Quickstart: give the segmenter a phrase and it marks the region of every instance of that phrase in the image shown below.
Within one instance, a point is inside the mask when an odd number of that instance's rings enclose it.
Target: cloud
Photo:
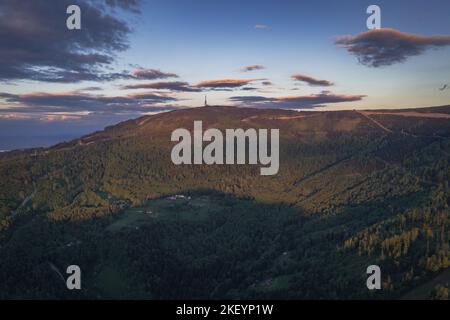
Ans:
[[[121,87],[124,89],[147,89],[166,90],[184,92],[197,92],[201,91],[201,89],[190,85],[187,82],[175,81],[163,82],[144,83],[138,84],[128,85]]]
[[[178,75],[173,73],[162,72],[162,71],[155,69],[146,69],[140,68],[142,69],[138,69],[133,72],[134,78],[138,79],[147,80],[165,79],[170,78],[178,78]]]
[[[262,70],[266,68],[262,65],[248,65],[250,66],[245,66],[240,69],[242,72],[246,72],[258,70]]]
[[[0,8],[0,81],[30,80],[67,83],[87,80],[94,81],[105,81],[130,77],[125,73],[111,73],[109,69],[115,60],[116,54],[128,48],[128,39],[131,29],[128,23],[109,10],[113,6],[126,10],[135,11],[138,1],[128,0],[106,1],[104,6],[99,0],[79,0],[75,3],[80,6],[82,17],[82,30],[71,30],[66,29],[66,8],[74,2],[70,0],[49,1],[45,0],[1,0]]]
[[[177,99],[166,95],[148,92],[124,96],[109,96],[89,94],[77,91],[70,92],[48,93],[13,94],[9,93],[0,93],[0,98],[10,105],[8,107],[0,109],[0,113],[28,113],[33,114],[40,113],[45,114],[59,112],[75,113],[82,112],[117,114],[133,112],[149,112],[147,111],[163,108],[167,108],[166,104],[172,102],[177,101]]]
[[[264,24],[256,24],[255,26],[254,24],[254,29],[261,30],[269,30],[272,28],[268,25]]]
[[[435,49],[450,45],[450,35],[441,35],[425,36],[407,33],[392,29],[376,29],[361,33],[357,35],[338,36],[335,42],[338,46],[346,49],[350,54],[355,55],[361,64],[371,67],[379,67],[392,65],[396,63],[403,63],[410,57],[422,54],[427,50],[433,48]]]
[[[313,86],[332,86],[335,84],[331,82],[326,80],[322,80],[316,79],[312,77],[302,74],[294,74],[290,77],[298,81],[307,83],[308,85]]]
[[[147,92],[145,93],[141,93],[131,94],[126,97],[127,99],[131,98],[132,99],[132,103],[136,102],[140,103],[142,102],[146,104],[147,105],[151,103],[161,103],[171,101],[176,101],[177,99],[169,96],[151,92]],[[121,97],[117,97],[115,98],[119,98]]]
[[[84,116],[89,115],[89,113],[87,113],[84,115],[71,114],[63,113],[55,113],[51,114],[46,114],[40,117],[39,120],[46,122],[63,121],[69,121],[78,120],[82,118]]]
[[[248,91],[251,90],[257,90],[257,88],[252,86],[246,87],[245,86],[251,83],[258,81],[262,81],[262,85],[269,85],[272,83],[269,81],[264,81],[263,82],[264,78],[255,78],[251,79],[230,79],[208,80],[202,81],[196,85],[191,85],[187,82],[179,81],[172,81],[164,82],[166,81],[146,83],[142,83],[127,85],[123,86],[122,89],[144,89],[163,90],[167,90],[175,92],[199,92],[207,90],[218,90],[229,91],[237,89],[240,89]]]
[[[277,98],[272,98],[261,96],[234,96],[229,98],[230,101],[247,103],[257,103],[276,102],[277,100]]]
[[[252,79],[230,79],[210,80],[206,80],[201,82],[196,85],[196,87],[200,88],[204,88],[216,90],[229,89],[239,88],[244,86],[250,83],[258,81],[267,80],[263,78],[254,78]]]
[[[93,87],[85,87],[78,90],[79,91],[100,91],[104,90],[100,87],[96,86],[91,86]]]
[[[335,103],[361,101],[366,95],[346,95],[334,94],[327,91],[321,92],[323,93],[304,96],[293,96],[275,97],[253,96],[235,96],[228,99],[232,101],[236,102],[244,106],[271,108],[285,108],[289,109],[302,108],[313,108],[329,104]]]

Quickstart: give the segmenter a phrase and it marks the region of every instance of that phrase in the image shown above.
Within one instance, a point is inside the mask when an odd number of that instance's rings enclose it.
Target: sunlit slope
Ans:
[[[449,266],[449,230],[450,130],[449,107],[398,110],[315,112],[222,107],[208,107],[174,111],[127,121],[73,141],[46,148],[11,152],[0,155],[0,278],[0,288],[3,296],[44,296],[48,285],[49,297],[66,296],[48,268],[48,261],[60,266],[71,261],[79,261],[92,276],[85,297],[94,297],[111,287],[100,279],[120,278],[103,297],[115,296],[127,285],[146,284],[131,291],[134,297],[283,297],[301,298],[324,297],[398,297],[427,281]],[[259,165],[174,165],[170,158],[171,147],[170,134],[176,128],[192,129],[195,120],[203,120],[203,128],[280,128],[280,170],[276,176],[260,176]],[[370,293],[365,286],[365,267],[370,263],[379,264],[384,271],[382,292]],[[173,194],[189,194],[194,198],[190,206],[165,207],[157,201]],[[189,245],[202,247],[196,253],[174,249],[183,243],[179,230],[194,232]],[[116,252],[108,244],[112,237],[121,243],[131,243],[144,246],[139,249],[120,245]],[[37,275],[25,276],[34,264],[46,275],[47,285]],[[141,217],[144,211],[153,206],[168,214]],[[174,279],[184,285],[171,294],[155,288],[172,287]],[[230,273],[224,279],[216,269],[226,260]],[[260,233],[251,233],[251,226],[261,216]],[[178,277],[170,278],[158,265],[166,265]],[[207,274],[204,281],[192,280],[193,274]],[[203,196],[208,211],[199,206]],[[242,261],[244,252],[256,252]],[[147,267],[150,277],[139,273]],[[21,252],[34,252],[27,259]],[[35,288],[24,294],[19,289]],[[117,275],[118,265],[124,274]],[[155,255],[144,255],[145,249]],[[231,248],[224,241],[233,241]],[[320,290],[311,281],[321,284]]]

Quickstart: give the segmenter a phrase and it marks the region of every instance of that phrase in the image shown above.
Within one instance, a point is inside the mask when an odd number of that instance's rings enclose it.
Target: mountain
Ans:
[[[208,107],[179,110],[130,120],[72,141],[50,147],[0,153],[0,298],[86,298],[203,299],[218,298],[278,298],[299,299],[322,298],[446,298],[449,290],[450,181],[450,106],[414,109],[318,112],[224,107]],[[203,120],[203,128],[267,128],[280,129],[280,167],[277,175],[261,177],[258,165],[173,165],[170,155],[175,142],[170,141],[171,132],[178,128],[192,129],[195,120]],[[68,265],[79,265],[82,271],[82,290],[67,290],[62,278]],[[381,267],[382,290],[369,291],[366,286],[366,267],[374,264]]]

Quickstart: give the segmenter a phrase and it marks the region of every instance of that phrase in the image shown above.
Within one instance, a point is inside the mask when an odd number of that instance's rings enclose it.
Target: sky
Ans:
[[[191,1],[157,0],[0,0],[0,150],[53,144],[63,139],[69,139],[127,119],[174,109],[203,106],[206,95],[210,105],[232,105],[241,107],[280,108],[299,110],[326,110],[424,107],[450,104],[450,0],[374,1],[354,0],[332,1],[267,1],[201,0]],[[78,4],[81,14],[81,30],[69,30],[66,25],[68,5]],[[366,23],[368,6],[376,4],[381,9],[381,29],[369,30]]]

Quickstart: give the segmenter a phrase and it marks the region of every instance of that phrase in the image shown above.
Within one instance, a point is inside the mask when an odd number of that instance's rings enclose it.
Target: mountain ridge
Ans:
[[[450,192],[450,120],[429,115],[446,114],[450,107],[439,107],[425,117],[366,113],[371,111],[309,112],[211,107],[169,112],[127,121],[73,141],[47,148],[1,153],[0,162],[0,297],[95,298],[137,297],[142,298],[299,298],[397,298],[416,291],[431,297],[445,289],[435,287],[413,291],[449,268]],[[172,130],[182,127],[192,130],[194,120],[202,120],[205,128],[280,128],[280,170],[276,176],[259,176],[259,167],[248,165],[174,165],[170,158]],[[77,262],[87,276],[83,293],[67,293],[49,266],[49,262],[59,268]],[[370,264],[379,264],[383,272],[383,291],[368,293],[365,283],[365,269]],[[186,198],[171,200],[175,194]]]
[[[205,120],[204,112],[226,111],[225,116],[230,111],[238,113],[241,121],[252,120],[251,118],[258,115],[268,117],[265,119],[270,121],[277,120],[299,120],[307,116],[324,116],[328,114],[345,115],[350,115],[355,112],[367,112],[374,111],[382,113],[386,116],[396,116],[394,113],[402,112],[406,117],[406,114],[415,112],[427,114],[436,113],[439,115],[444,115],[450,112],[450,106],[442,106],[421,108],[401,109],[375,109],[353,110],[319,111],[312,110],[298,111],[279,109],[270,109],[244,108],[229,106],[207,106],[209,107],[186,108],[187,109],[174,110],[153,115],[144,116],[134,119],[127,120],[117,124],[105,127],[103,130],[99,130],[68,142],[64,142],[47,148],[48,149],[58,146],[66,146],[75,143],[89,143],[93,137],[111,134],[115,131],[136,129],[143,126],[148,123],[156,122],[159,120],[166,121],[172,125],[171,119],[167,119],[172,116],[181,117],[186,117],[192,122],[195,120]],[[264,124],[268,125],[268,122],[258,121],[247,121],[259,127]],[[184,122],[177,127],[183,127],[183,125],[188,128],[192,127],[192,123]],[[250,127],[250,124],[245,124],[234,128],[245,127]],[[277,117],[284,117],[284,119],[277,119]],[[176,127],[171,126],[173,131]],[[33,150],[38,148],[29,148]],[[121,138],[121,135],[116,138]],[[269,128],[274,126],[272,124]]]

